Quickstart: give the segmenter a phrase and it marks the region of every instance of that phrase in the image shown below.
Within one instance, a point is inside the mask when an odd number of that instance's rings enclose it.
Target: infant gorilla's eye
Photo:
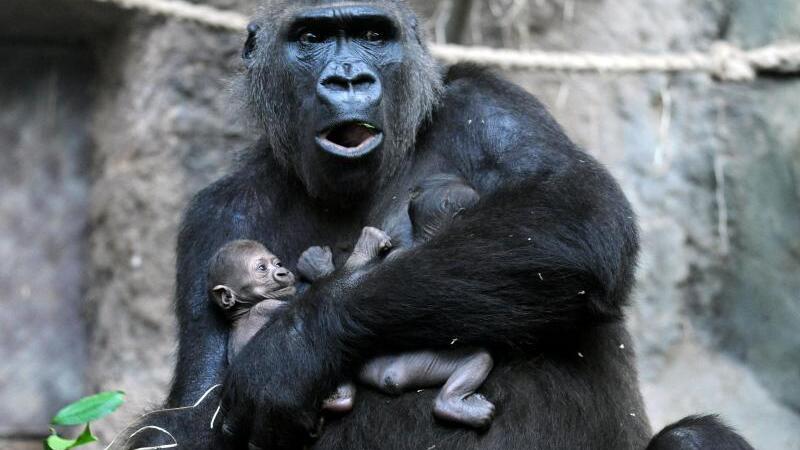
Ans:
[[[365,32],[363,36],[366,41],[371,42],[379,42],[383,41],[383,34],[379,32],[373,30],[369,30]]]
[[[304,44],[308,44],[317,43],[321,42],[321,38],[316,34],[311,32],[305,32],[300,35],[299,41]]]
[[[283,265],[281,261],[279,260],[275,260],[274,263],[275,266],[278,267],[283,267]]]
[[[266,265],[262,264],[260,264],[257,268],[258,271],[265,272],[267,271],[267,269]]]

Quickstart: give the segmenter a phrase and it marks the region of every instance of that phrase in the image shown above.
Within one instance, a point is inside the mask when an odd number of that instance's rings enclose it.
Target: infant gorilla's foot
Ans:
[[[487,428],[491,423],[495,414],[495,406],[482,395],[475,393],[464,398],[456,397],[448,397],[440,395],[436,400],[434,408],[434,415],[441,420],[460,423],[474,428],[483,429]]]
[[[297,271],[306,279],[313,282],[331,274],[335,269],[332,258],[332,250],[328,247],[323,247],[315,246],[307,249],[299,257],[297,265]]]

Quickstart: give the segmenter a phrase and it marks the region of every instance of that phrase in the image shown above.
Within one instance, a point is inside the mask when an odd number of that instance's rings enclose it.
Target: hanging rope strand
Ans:
[[[469,63],[509,70],[529,70],[594,73],[630,73],[661,72],[666,73],[689,72],[708,73],[721,80],[730,81],[751,81],[761,72],[800,74],[800,44],[796,43],[769,46],[745,51],[724,42],[717,42],[706,52],[669,53],[665,54],[624,54],[551,52],[541,51],[523,51],[475,46],[471,47],[442,44],[430,44],[431,54],[444,63]],[[181,0],[90,0],[96,2],[113,4],[124,9],[139,10],[155,15],[199,23],[215,28],[239,32],[245,29],[248,19],[245,15],[202,5],[197,5]]]

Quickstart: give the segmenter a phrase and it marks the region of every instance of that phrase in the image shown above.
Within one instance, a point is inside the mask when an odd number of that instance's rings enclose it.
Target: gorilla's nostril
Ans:
[[[364,87],[368,87],[373,84],[376,80],[371,74],[363,73],[358,75],[351,79],[351,83],[355,88]]]
[[[347,78],[339,76],[331,76],[326,78],[321,82],[322,86],[329,90],[334,91],[344,91],[349,90],[350,82]]]
[[[376,78],[372,75],[368,73],[360,73],[351,77],[347,77],[336,75],[327,77],[321,81],[321,85],[325,88],[331,91],[346,91],[351,89],[362,89],[370,87],[376,82]]]

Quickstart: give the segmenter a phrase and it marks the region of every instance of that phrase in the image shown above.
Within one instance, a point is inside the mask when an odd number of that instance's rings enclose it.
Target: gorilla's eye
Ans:
[[[279,260],[275,260],[274,263],[275,266],[278,267],[283,267],[283,265],[281,261]]]
[[[310,32],[305,32],[300,35],[299,40],[302,44],[309,44],[318,43],[322,41],[322,40],[317,34]]]
[[[367,30],[363,35],[364,39],[369,42],[381,42],[385,39],[382,33],[372,30]]]
[[[257,268],[258,271],[262,272],[266,272],[267,270],[267,269],[266,265],[262,264],[260,264]]]

